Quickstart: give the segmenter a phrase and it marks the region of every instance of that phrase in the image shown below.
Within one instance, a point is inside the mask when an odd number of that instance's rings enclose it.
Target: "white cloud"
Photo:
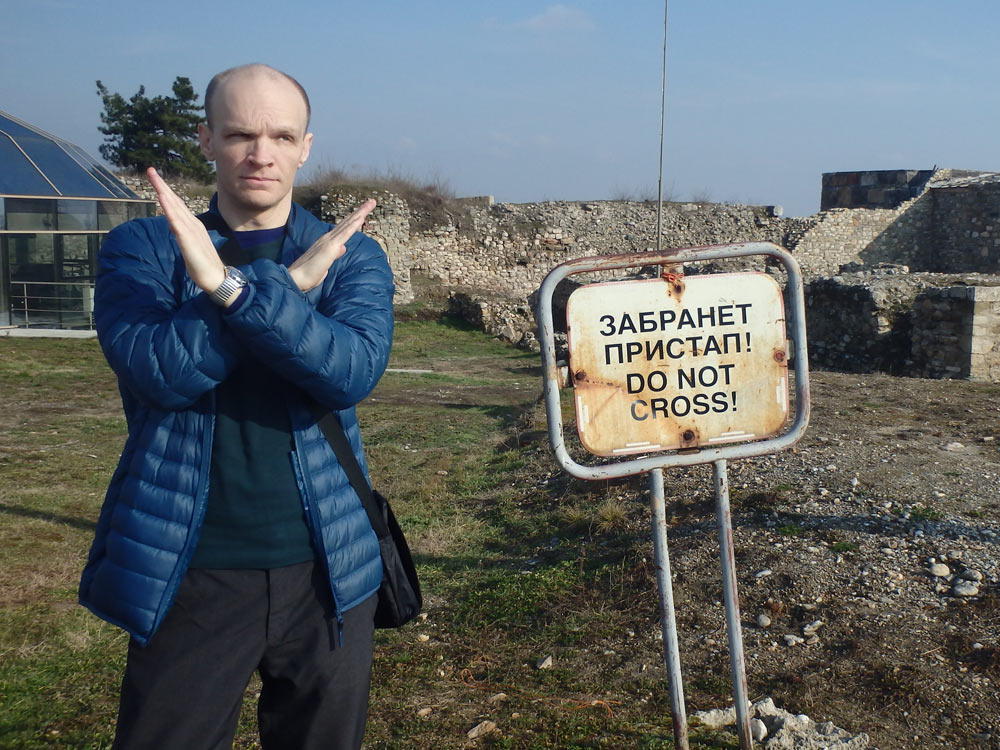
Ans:
[[[498,145],[513,148],[520,146],[520,141],[510,134],[502,131],[492,130],[487,133],[488,138],[496,145]]]
[[[584,11],[561,4],[554,4],[541,13],[518,23],[517,27],[536,34],[581,33],[589,32],[595,28],[595,24]]]

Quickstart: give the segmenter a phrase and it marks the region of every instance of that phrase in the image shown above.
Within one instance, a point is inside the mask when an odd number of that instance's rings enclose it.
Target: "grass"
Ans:
[[[383,170],[347,170],[327,164],[321,164],[312,170],[305,181],[294,189],[295,201],[308,207],[317,203],[323,194],[345,192],[355,195],[388,191],[402,198],[410,209],[412,221],[411,228],[420,231],[426,231],[450,224],[454,215],[467,215],[468,210],[455,200],[454,193],[447,181],[438,174],[423,178],[391,166]]]
[[[858,544],[853,542],[839,541],[830,545],[831,550],[838,553],[847,553],[855,551],[859,548]]]
[[[435,197],[441,200],[448,200],[454,198],[454,192],[446,180],[437,174],[422,178],[398,168],[389,167],[384,170],[347,170],[327,164],[321,164],[313,169],[305,182],[304,187],[321,190],[326,190],[340,186],[373,186],[392,191],[404,196],[421,195],[427,199]]]
[[[780,525],[775,529],[778,534],[782,536],[790,536],[794,537],[803,535],[805,531],[802,526],[791,524]]]
[[[936,509],[918,505],[909,509],[910,520],[917,522],[928,521],[936,521],[944,518],[943,513]]]
[[[897,514],[905,517],[912,522],[919,523],[929,521],[936,521],[944,519],[944,514],[936,508],[928,507],[918,503],[910,506],[894,506],[892,510]]]
[[[366,748],[460,748],[468,746],[467,731],[488,717],[499,729],[476,742],[483,748],[673,747],[669,700],[659,649],[623,635],[631,630],[656,629],[655,578],[645,552],[624,542],[628,530],[647,523],[643,504],[623,502],[615,486],[585,486],[558,478],[544,441],[537,360],[456,323],[414,320],[398,323],[391,368],[435,370],[431,375],[390,371],[359,410],[374,484],[389,497],[411,543],[425,590],[426,621],[378,634]],[[127,637],[75,605],[75,589],[107,483],[126,435],[115,383],[94,340],[0,339],[0,690],[0,748],[109,748]],[[253,706],[257,683],[250,683],[235,747],[257,748]],[[615,651],[652,648],[647,660],[655,668],[638,676],[619,669]],[[693,748],[737,747],[732,735],[696,730],[690,738]],[[551,669],[536,668],[545,655],[554,658]]]
[[[124,441],[125,427],[114,383],[94,340],[3,339],[0,348],[0,618],[0,747],[107,747],[126,639],[120,631],[99,621],[75,605],[75,587],[90,541],[103,492]]]

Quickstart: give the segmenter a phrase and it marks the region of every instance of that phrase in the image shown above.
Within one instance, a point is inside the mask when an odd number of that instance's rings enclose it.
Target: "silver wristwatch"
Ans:
[[[230,266],[225,266],[226,275],[223,281],[216,290],[210,293],[210,298],[218,305],[224,305],[229,298],[237,291],[247,286],[249,282],[246,276],[237,268]]]

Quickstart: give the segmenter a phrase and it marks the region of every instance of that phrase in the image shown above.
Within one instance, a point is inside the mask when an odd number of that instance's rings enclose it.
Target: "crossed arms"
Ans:
[[[229,375],[246,351],[329,408],[348,408],[365,397],[376,384],[387,362],[392,330],[392,275],[380,246],[357,232],[375,204],[369,200],[333,229],[320,236],[307,235],[308,248],[288,268],[262,259],[241,268],[250,280],[249,297],[234,314],[223,311],[198,290],[212,292],[224,278],[224,267],[205,227],[154,171],[150,178],[169,222],[169,233],[161,221],[130,222],[109,233],[101,252],[95,303],[95,320],[104,353],[123,385],[136,397],[154,407],[174,410],[188,408]]]

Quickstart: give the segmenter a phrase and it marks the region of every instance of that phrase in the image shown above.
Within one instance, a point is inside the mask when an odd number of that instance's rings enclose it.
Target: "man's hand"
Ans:
[[[345,253],[345,244],[355,232],[360,230],[366,218],[376,206],[375,199],[369,199],[351,214],[336,225],[332,230],[321,237],[302,255],[289,266],[290,274],[301,291],[307,292],[322,283],[334,261]]]
[[[215,291],[222,283],[225,278],[225,268],[204,226],[162,178],[153,167],[146,170],[147,178],[156,192],[157,198],[180,248],[188,274],[192,280],[199,288],[208,293]]]

